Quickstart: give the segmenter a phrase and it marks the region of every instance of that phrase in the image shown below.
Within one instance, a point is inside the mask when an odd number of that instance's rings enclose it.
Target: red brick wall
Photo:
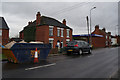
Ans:
[[[67,36],[67,32],[65,28],[63,31],[63,37],[61,37],[61,28],[60,31],[60,37],[57,36],[57,28],[58,27],[54,26],[53,31],[53,36],[48,38],[54,38],[53,44],[53,48],[55,48],[57,44],[58,39],[60,42],[63,41],[63,45],[65,48],[66,40],[66,39],[70,39],[71,42],[72,40],[72,30],[70,30],[70,38],[65,37]],[[48,35],[49,35],[49,34],[48,33]]]
[[[102,31],[98,29],[94,29],[96,30],[91,33],[94,34],[103,35],[103,37],[92,37],[92,43],[93,47],[97,48],[100,47],[106,47],[106,34],[104,32],[100,32]]]
[[[72,41],[72,30],[70,30],[70,41]]]
[[[45,43],[49,43],[49,39],[48,41],[49,35],[49,26],[37,26],[36,29],[36,41],[40,41]]]
[[[2,29],[2,45],[4,45],[8,43],[9,41],[9,30],[7,29]]]
[[[105,47],[105,38],[103,37],[92,37],[92,44],[94,48]]]
[[[21,34],[19,35],[20,37],[20,39],[24,39],[24,35],[23,31],[19,33]]]
[[[72,40],[72,30],[70,30],[70,38],[66,38],[67,34],[66,36],[67,33],[65,28],[63,31],[63,36],[65,37],[61,37],[61,28],[60,31],[60,35],[58,38],[57,33],[57,28],[55,25],[53,28],[53,36],[49,36],[49,26],[38,26],[40,27],[36,27],[36,41],[40,41],[45,43],[49,43],[49,38],[53,38],[54,39],[53,44],[53,48],[55,48],[57,44],[58,39],[60,42],[63,41],[63,45],[64,47],[66,43],[66,39],[70,39],[71,42]]]
[[[118,45],[120,45],[120,36],[116,36]]]
[[[2,43],[2,36],[0,36],[0,43]]]

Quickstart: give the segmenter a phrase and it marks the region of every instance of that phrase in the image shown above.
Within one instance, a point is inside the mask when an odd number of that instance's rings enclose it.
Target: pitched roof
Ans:
[[[0,17],[0,29],[9,29],[9,28],[4,18],[2,17]]]
[[[62,28],[71,29],[71,28],[67,26],[55,19],[49,17],[43,16],[41,16],[41,18],[40,25],[38,26],[47,25],[52,26],[56,26]],[[37,26],[36,25],[36,20],[34,20],[31,24],[24,27],[24,28],[29,27]]]
[[[71,28],[65,25],[57,20],[56,19],[44,16],[42,16],[41,19],[40,25],[44,25],[55,26],[62,28],[66,28],[71,29]]]

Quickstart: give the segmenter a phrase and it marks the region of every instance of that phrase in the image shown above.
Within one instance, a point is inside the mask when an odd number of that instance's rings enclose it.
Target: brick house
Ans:
[[[92,34],[96,34],[104,36],[102,37],[97,38],[99,37],[93,37],[92,40],[92,45],[95,47],[110,47],[111,45],[111,32],[109,32],[107,33],[105,28],[101,29],[99,29],[99,25],[97,25],[96,24],[95,29],[92,33]]]
[[[105,29],[106,28],[100,29],[99,30],[99,25],[97,25],[96,24],[95,29],[92,33],[91,35],[92,37],[92,44],[94,48],[106,47],[110,47],[111,45],[111,32],[109,32],[107,33]],[[89,41],[90,39],[90,35],[86,34],[82,35],[73,35],[73,39],[76,40],[85,40],[83,41],[89,42],[88,39],[88,35],[89,37]]]
[[[72,41],[72,29],[66,25],[66,21],[67,20],[63,19],[62,23],[55,19],[49,17],[43,16],[42,17],[39,11],[36,16],[36,20],[27,23],[29,24],[25,27],[24,28],[20,33],[20,35],[19,35],[21,39],[25,39],[24,40],[29,42],[30,41],[40,41],[46,43],[46,44],[51,43],[53,48],[55,48],[57,44],[59,48],[63,48],[65,46],[66,42],[71,41]]]
[[[22,39],[24,38],[23,31],[23,30],[19,32],[19,36],[21,40]]]
[[[111,44],[112,46],[117,45],[118,45],[117,39],[117,35],[115,36],[112,35],[111,38]]]
[[[0,44],[1,42],[3,46],[4,45],[8,43],[9,41],[9,28],[4,18],[2,17],[0,17],[0,23],[1,21],[0,26]]]
[[[116,35],[117,41],[117,43],[120,47],[120,35]]]

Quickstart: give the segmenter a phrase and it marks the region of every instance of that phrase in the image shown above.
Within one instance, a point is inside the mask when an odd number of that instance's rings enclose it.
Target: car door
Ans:
[[[88,43],[86,42],[84,42],[84,47],[85,51],[89,51],[90,48]]]

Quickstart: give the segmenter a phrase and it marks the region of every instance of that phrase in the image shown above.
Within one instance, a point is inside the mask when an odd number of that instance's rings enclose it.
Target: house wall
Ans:
[[[20,34],[19,37],[20,35],[20,39],[24,39],[24,35],[23,31],[18,34]]]
[[[96,29],[91,33],[94,34],[103,35],[103,37],[92,37],[92,44],[94,48],[105,47],[106,47],[106,35],[105,31],[100,30],[98,26],[94,28]]]
[[[38,41],[43,42],[47,44],[49,43],[49,38],[48,40],[49,36],[49,26],[37,26],[36,29],[36,35],[35,40]]]
[[[64,27],[63,33],[63,37],[61,37],[61,28],[60,31],[60,35],[58,38],[57,33],[57,28],[59,27],[54,26],[53,29],[53,36],[49,36],[49,26],[40,26],[36,27],[36,41],[40,41],[48,44],[49,43],[49,39],[53,39],[53,48],[55,48],[57,44],[57,41],[61,42],[59,43],[63,42],[63,46],[65,46],[66,42],[66,39],[70,39],[68,40],[72,41],[72,31],[71,29],[69,34],[71,36],[69,38],[65,37],[67,36],[67,32],[65,28]]]
[[[112,45],[111,42],[111,33],[107,33],[106,36],[107,36],[106,39],[106,47],[110,47]]]
[[[9,30],[7,29],[2,29],[2,45],[4,45],[8,43],[9,41]]]
[[[106,47],[105,46],[105,38],[103,37],[93,37],[92,40],[92,44],[94,48]]]

